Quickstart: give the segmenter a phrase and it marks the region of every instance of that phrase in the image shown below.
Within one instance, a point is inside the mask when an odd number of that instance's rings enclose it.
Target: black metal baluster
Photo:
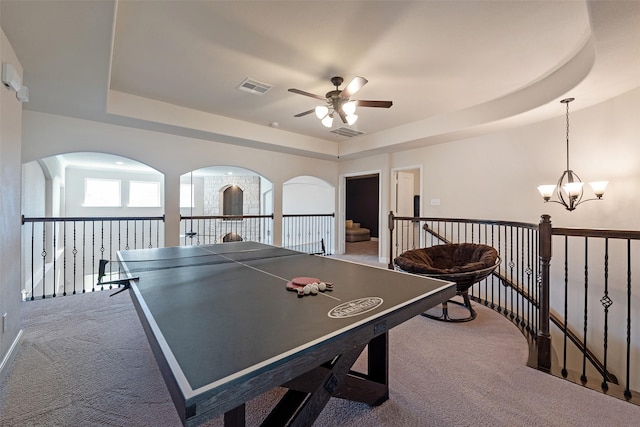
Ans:
[[[66,247],[67,249],[66,240],[67,235],[66,232],[66,221],[63,221],[63,296],[66,296],[66,282],[67,262]]]
[[[532,245],[534,232],[532,229],[527,229],[527,252],[528,252],[526,273],[527,275],[527,295],[529,296],[528,300],[523,298],[523,303],[527,302],[527,310],[526,331],[530,333],[531,331],[533,298],[532,287],[532,275],[533,271],[532,264],[533,249]]]
[[[141,245],[140,247],[141,249],[145,248],[145,219],[141,220],[140,228],[141,232]]]
[[[95,286],[96,280],[94,280],[95,276],[95,220],[93,220],[92,223],[92,246],[91,250],[92,258],[91,268],[92,276],[92,292],[96,291],[95,290]]]
[[[74,295],[76,294],[77,272],[77,252],[78,254],[77,245],[77,233],[76,222],[74,219],[73,224],[73,247],[72,251],[73,257],[73,290],[72,294]]]
[[[632,397],[630,389],[630,367],[631,353],[630,355],[631,347],[631,300],[632,296],[631,281],[631,240],[627,238],[627,335],[626,339],[627,343],[626,354],[626,385],[624,395],[628,399]]]
[[[568,318],[568,236],[565,236],[564,255],[564,311],[563,334],[563,367],[561,372],[563,377],[566,378],[568,374],[567,367],[567,339],[568,337],[567,332],[568,324],[567,326]]]
[[[515,265],[514,261],[513,228],[512,226],[509,226],[509,247],[510,251],[509,258],[509,282],[513,284],[514,282],[514,269]],[[512,321],[514,318],[514,299],[513,291],[512,288],[509,292],[509,312],[510,310],[509,316]],[[507,292],[508,288],[505,288],[505,292]]]
[[[495,289],[496,285],[495,281],[496,277],[494,273],[492,276],[491,274],[491,300],[490,305],[491,309],[495,309]],[[495,225],[492,224],[491,229],[491,246],[496,247],[494,246],[495,242]],[[500,272],[500,268],[497,269],[498,273]],[[498,281],[498,285],[499,287],[499,283]],[[499,231],[499,226],[498,229]]]
[[[583,383],[587,382],[586,369],[587,340],[588,324],[588,239],[589,238],[585,237],[585,253],[584,276],[584,308],[583,331],[583,363],[582,374],[580,378]]]
[[[46,298],[45,297],[46,279],[46,258],[47,254],[46,247],[46,223],[43,223],[43,229],[42,250],[41,254],[42,260],[42,299]]]
[[[532,291],[534,295],[532,302],[533,324],[530,332],[531,332],[537,340],[537,333],[539,325],[540,315],[539,304],[540,306],[539,293],[539,286],[535,286],[534,283],[539,285],[538,279],[540,279],[540,261],[538,256],[539,252],[539,229],[535,229],[533,233],[533,240],[532,244],[534,249],[532,255],[532,261],[534,269],[532,280]]]
[[[104,245],[104,221],[101,221],[100,224],[101,234],[100,259],[104,259],[105,246]],[[109,290],[113,287],[110,283],[109,285]],[[101,290],[104,289],[104,286],[101,286]],[[95,264],[94,266],[94,274],[95,272]]]
[[[607,375],[608,342],[608,320],[609,308],[612,304],[612,300],[609,298],[608,291],[608,247],[609,239],[605,238],[604,270],[604,295],[600,300],[603,306],[604,310],[603,352],[603,380],[601,386],[603,390],[608,390]]]
[[[503,226],[498,226],[498,245],[499,255],[505,262],[505,254],[503,249],[501,236],[502,236],[501,230],[503,229]],[[498,299],[497,297],[498,305],[496,311],[501,314],[503,310],[502,307],[502,287],[503,283],[499,283],[497,287],[498,291]],[[504,272],[505,278],[507,273],[506,264],[504,268]],[[506,234],[506,228],[505,230],[505,236]]]
[[[84,283],[86,276],[86,221],[83,221],[82,245],[82,275],[83,279],[82,286],[82,293],[86,293],[85,283]]]
[[[110,261],[115,259],[115,254],[113,251],[113,220],[109,220],[109,249],[108,251],[109,255],[108,260],[111,260]],[[109,264],[109,279],[107,280],[113,280],[113,272],[112,267],[115,263],[111,262]],[[119,283],[117,286],[120,287]]]
[[[125,235],[125,242],[126,240],[125,250],[129,250],[130,246],[129,245],[129,220],[126,220]]]
[[[34,268],[35,264],[34,252],[35,248],[35,223],[32,223],[31,230],[31,298],[30,298],[33,302],[34,298],[34,292],[35,272]]]
[[[53,269],[52,284],[52,297],[57,297],[56,293],[57,285],[56,280],[57,276],[56,272],[57,260],[57,231],[56,222],[52,220],[52,236],[53,240],[52,247]]]

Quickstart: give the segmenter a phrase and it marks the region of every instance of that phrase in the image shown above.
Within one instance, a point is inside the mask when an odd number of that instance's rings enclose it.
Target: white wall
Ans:
[[[330,214],[335,212],[335,188],[327,183],[314,177],[306,176],[301,176],[285,182],[283,186],[283,213],[288,214]]]
[[[164,212],[162,198],[163,192],[164,177],[158,173],[125,172],[121,171],[88,169],[73,167],[67,167],[65,172],[66,190],[65,204],[66,216],[77,217],[122,216],[162,216]],[[121,193],[122,205],[118,207],[94,207],[84,206],[85,178],[120,180],[121,184]],[[161,190],[161,203],[159,207],[128,207],[130,181],[140,181],[159,182]]]
[[[336,186],[338,164],[332,161],[312,160],[298,156],[248,148],[155,132],[30,111],[24,111],[23,163],[68,152],[99,152],[118,155],[139,161],[152,167],[165,176],[166,245],[179,245],[179,194],[180,176],[192,170],[219,165],[232,165],[252,170],[273,183],[273,212],[277,217],[282,214],[282,184],[295,176],[312,175]],[[275,221],[273,233],[275,240],[281,236],[281,224]],[[277,239],[274,244],[280,243]]]
[[[22,196],[22,209],[21,213],[26,217],[41,217],[46,216],[46,178],[40,165],[34,161],[23,165],[22,170],[22,183],[23,189]],[[24,185],[28,182],[28,187]]]
[[[575,110],[570,112],[570,127],[571,167],[584,181],[609,180],[609,186],[603,200],[588,202],[569,212],[559,205],[550,203],[544,204],[536,188],[539,184],[556,182],[566,167],[564,106],[558,102],[559,117],[519,129],[400,152],[340,163],[340,174],[356,174],[369,170],[421,166],[423,171],[422,194],[421,200],[423,216],[513,220],[537,223],[543,213],[551,214],[554,226],[640,230],[640,196],[640,88],[613,99],[579,111],[579,99],[572,103]],[[440,206],[431,206],[429,202],[433,197],[441,200]],[[384,192],[389,206],[391,192]],[[591,194],[588,187],[584,194]]]
[[[40,217],[49,216],[47,212],[47,183],[51,180],[48,180],[39,163],[34,161],[26,164],[22,166],[22,215],[27,218]],[[30,233],[22,233],[21,240],[21,260],[27,260],[31,259],[31,235],[37,236],[41,236],[44,231],[42,223],[26,223],[22,226],[29,229]],[[31,276],[31,265],[26,263],[21,263],[21,284],[27,281]],[[33,271],[42,271],[42,257],[38,256],[33,258]],[[23,286],[30,289],[25,283]]]
[[[4,376],[9,358],[15,354],[15,347],[20,336],[20,306],[21,302],[20,283],[20,246],[21,208],[20,203],[21,177],[22,104],[17,100],[15,92],[0,84],[0,275],[0,377]],[[22,77],[22,67],[4,32],[0,28],[0,62],[12,64]]]

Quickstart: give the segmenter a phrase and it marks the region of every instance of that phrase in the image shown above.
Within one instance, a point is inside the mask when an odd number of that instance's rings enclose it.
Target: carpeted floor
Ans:
[[[633,426],[640,420],[640,408],[526,367],[527,345],[520,332],[499,314],[477,305],[478,319],[464,324],[441,323],[419,316],[390,331],[390,399],[378,408],[332,398],[317,421],[316,426]],[[180,426],[179,420],[128,294],[122,293],[111,298],[106,291],[90,294],[27,302],[24,308],[24,337],[10,372],[0,387],[0,426]],[[283,391],[276,389],[247,404],[248,425],[256,425]],[[207,424],[211,426],[223,425],[220,416]]]
[[[340,259],[386,268],[386,265],[380,263],[378,253],[378,240],[368,240],[370,241],[352,242],[345,242],[345,253],[340,255],[330,255],[333,257]]]

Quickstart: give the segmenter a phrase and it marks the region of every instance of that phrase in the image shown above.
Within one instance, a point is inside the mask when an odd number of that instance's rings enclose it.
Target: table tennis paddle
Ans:
[[[293,291],[298,293],[298,297],[302,297],[305,295],[304,288],[309,285],[322,283],[320,279],[312,277],[296,277],[291,280],[287,282],[286,287],[287,290]],[[321,291],[323,292],[326,290],[333,290],[333,284],[325,282],[325,289]]]

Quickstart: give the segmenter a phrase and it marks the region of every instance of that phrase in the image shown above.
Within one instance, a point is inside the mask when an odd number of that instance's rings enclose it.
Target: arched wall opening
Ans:
[[[220,243],[231,237],[240,240],[250,240],[273,244],[273,183],[264,177],[250,170],[233,166],[221,166],[203,167],[180,176],[180,212],[181,216],[180,243],[185,245]],[[230,190],[237,195],[241,191],[241,205],[227,206],[228,203],[240,202],[238,197],[224,197]]]
[[[282,238],[283,246],[314,253],[335,253],[335,187],[323,180],[312,176],[297,176],[283,183],[282,196],[283,227],[282,232]]]
[[[97,274],[100,259],[115,261],[117,251],[164,246],[165,237],[164,222],[164,175],[156,170],[134,160],[105,153],[89,152],[77,152],[58,155],[26,163],[22,167],[22,182],[23,188],[21,206],[23,216],[21,260],[23,298],[32,298],[36,296],[83,292],[95,289],[98,282]],[[109,265],[108,275],[117,274],[117,262]]]

